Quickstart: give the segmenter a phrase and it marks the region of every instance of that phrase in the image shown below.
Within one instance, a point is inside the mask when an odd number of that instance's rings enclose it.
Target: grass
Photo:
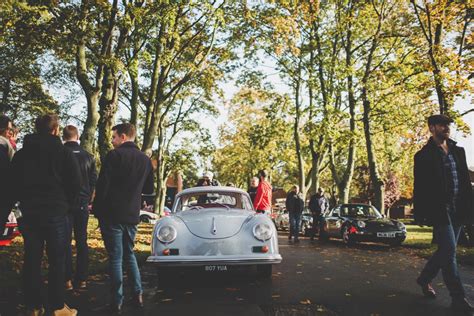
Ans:
[[[407,238],[403,245],[406,248],[413,251],[417,255],[426,258],[430,257],[437,247],[436,244],[432,244],[432,227],[423,227],[407,224]],[[462,264],[474,266],[474,248],[470,248],[462,246],[458,246],[457,251],[457,261]]]

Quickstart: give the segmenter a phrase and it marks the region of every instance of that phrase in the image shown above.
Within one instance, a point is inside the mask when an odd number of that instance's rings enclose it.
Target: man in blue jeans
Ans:
[[[111,308],[112,312],[120,314],[122,310],[123,298],[123,280],[122,263],[128,268],[128,275],[131,286],[133,304],[137,307],[143,307],[142,287],[140,273],[133,250],[140,210],[142,194],[152,194],[154,189],[152,161],[143,153],[139,149],[134,142],[136,131],[134,125],[128,123],[124,123],[113,127],[112,143],[115,149],[108,153],[103,162],[97,183],[93,209],[94,214],[98,218],[102,236],[109,256],[109,270],[111,286],[112,301]]]
[[[65,303],[65,290],[64,286],[66,245],[68,240],[68,215],[78,196],[80,187],[80,179],[79,166],[71,151],[64,147],[59,137],[59,121],[57,115],[47,114],[37,118],[35,125],[37,133],[25,136],[23,147],[14,157],[12,161],[9,175],[10,187],[10,205],[19,200],[23,216],[19,222],[24,241],[23,288],[25,299],[27,314],[32,316],[43,315],[44,311],[41,295],[42,291],[41,264],[45,247],[48,259],[48,307],[52,315],[58,316],[67,315],[73,316],[77,314],[76,310],[68,307]]]
[[[77,254],[76,259],[76,269],[73,282],[72,246],[70,239],[67,244],[66,259],[66,290],[73,290],[73,284],[76,289],[85,289],[88,271],[88,257],[87,230],[89,215],[89,211],[88,206],[91,201],[97,178],[95,163],[94,157],[79,145],[79,134],[78,130],[75,126],[69,125],[63,129],[63,136],[64,146],[71,150],[79,165],[81,176],[81,188],[79,196],[69,215],[69,227],[68,236],[72,237],[73,230],[76,243]]]
[[[285,204],[288,211],[289,217],[290,230],[288,239],[291,241],[292,237],[294,237],[294,240],[297,244],[299,241],[299,235],[301,219],[302,214],[304,207],[304,201],[299,190],[299,186],[294,185],[288,194],[286,200]]]
[[[433,233],[438,245],[438,249],[428,261],[417,280],[424,295],[431,298],[436,298],[436,293],[430,283],[441,269],[444,281],[452,299],[451,307],[457,312],[472,312],[474,309],[465,298],[465,293],[458,270],[456,259],[456,248],[462,224],[473,222],[473,210],[470,179],[464,149],[456,145],[454,141],[450,139],[450,129],[449,124],[454,121],[445,115],[433,115],[428,118],[429,129],[432,136],[426,145],[415,155],[414,172],[414,208],[415,222],[421,225],[433,226]]]

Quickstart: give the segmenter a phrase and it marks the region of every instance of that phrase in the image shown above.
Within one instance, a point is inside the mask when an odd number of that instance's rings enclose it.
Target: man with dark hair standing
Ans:
[[[259,213],[263,213],[263,214],[271,212],[272,198],[272,187],[269,182],[266,181],[267,175],[266,170],[259,170],[258,174],[259,180],[259,184],[257,188],[257,192],[254,201],[254,206],[255,210]]]
[[[450,139],[450,124],[454,121],[445,115],[434,115],[427,118],[431,137],[427,144],[415,155],[414,168],[414,210],[415,222],[421,225],[433,226],[433,233],[439,247],[428,261],[417,280],[425,296],[435,298],[436,294],[430,283],[441,269],[444,280],[452,299],[451,307],[458,312],[472,312],[474,309],[465,298],[465,292],[459,274],[456,259],[456,247],[462,224],[472,222],[473,218],[471,188],[465,153],[464,149],[456,145],[454,141]]]
[[[75,126],[69,125],[63,129],[63,136],[64,146],[72,151],[78,162],[81,174],[81,190],[76,204],[69,215],[69,236],[72,240],[72,232],[74,229],[74,238],[76,242],[77,255],[76,262],[76,267],[74,279],[74,286],[79,289],[86,289],[86,284],[88,269],[88,257],[87,230],[89,215],[88,205],[91,202],[97,178],[95,162],[94,157],[83,149],[78,143],[79,139],[79,134],[78,130]],[[68,242],[66,254],[66,289],[70,291],[73,287],[73,275],[72,252],[71,242]]]
[[[295,242],[299,242],[299,235],[301,219],[301,216],[304,209],[304,201],[300,192],[299,191],[299,185],[294,185],[287,195],[285,204],[289,214],[290,230],[288,239],[291,240],[293,236]]]
[[[139,221],[139,215],[142,194],[152,194],[154,190],[153,169],[150,158],[140,151],[134,141],[136,134],[134,125],[127,123],[114,126],[112,143],[115,148],[107,154],[102,165],[96,188],[96,194],[93,205],[93,212],[99,220],[101,232],[109,258],[109,264],[112,295],[112,302],[111,306],[112,312],[121,313],[123,301],[123,282],[122,263],[124,262],[129,272],[128,277],[132,287],[134,306],[143,307],[142,289],[140,273],[133,249]]]
[[[40,315],[44,312],[41,299],[41,263],[45,244],[48,260],[48,305],[53,315],[76,315],[77,311],[68,307],[65,303],[65,290],[64,286],[65,266],[65,254],[68,237],[68,214],[79,194],[81,178],[77,161],[70,150],[64,147],[59,137],[59,121],[57,115],[47,114],[37,118],[35,124],[37,133],[25,137],[23,147],[13,158],[10,170],[11,191],[10,198],[10,205],[19,200],[23,216],[20,227],[24,240],[23,289],[27,311],[27,315]]]
[[[13,126],[12,121],[6,116],[0,114],[0,175],[6,175],[9,169],[11,160],[12,160],[14,154],[14,150],[11,144],[10,139],[12,134]],[[10,206],[6,204],[8,200],[6,196],[9,182],[4,179],[0,182],[0,233],[4,233],[4,227],[8,219],[8,215],[10,214]]]

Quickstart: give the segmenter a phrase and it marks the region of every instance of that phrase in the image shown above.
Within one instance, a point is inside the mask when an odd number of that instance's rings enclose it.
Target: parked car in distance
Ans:
[[[381,215],[374,206],[365,204],[343,204],[337,206],[323,214],[320,226],[320,232],[319,237],[322,241],[331,238],[341,238],[345,244],[352,244],[358,242],[380,242],[395,246],[402,244],[405,239],[407,234],[405,225],[399,221],[388,219]]]

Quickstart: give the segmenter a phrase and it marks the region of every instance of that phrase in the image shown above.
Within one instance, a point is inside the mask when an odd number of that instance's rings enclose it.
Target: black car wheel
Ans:
[[[143,215],[141,216],[140,217],[140,222],[146,223],[150,223],[151,219],[149,216]]]
[[[345,244],[350,245],[354,244],[355,242],[350,236],[349,227],[348,225],[344,225],[341,231],[341,235],[342,239]]]
[[[262,279],[266,279],[271,278],[272,272],[272,265],[270,264],[266,264],[262,265],[257,265],[257,270],[258,278]]]

